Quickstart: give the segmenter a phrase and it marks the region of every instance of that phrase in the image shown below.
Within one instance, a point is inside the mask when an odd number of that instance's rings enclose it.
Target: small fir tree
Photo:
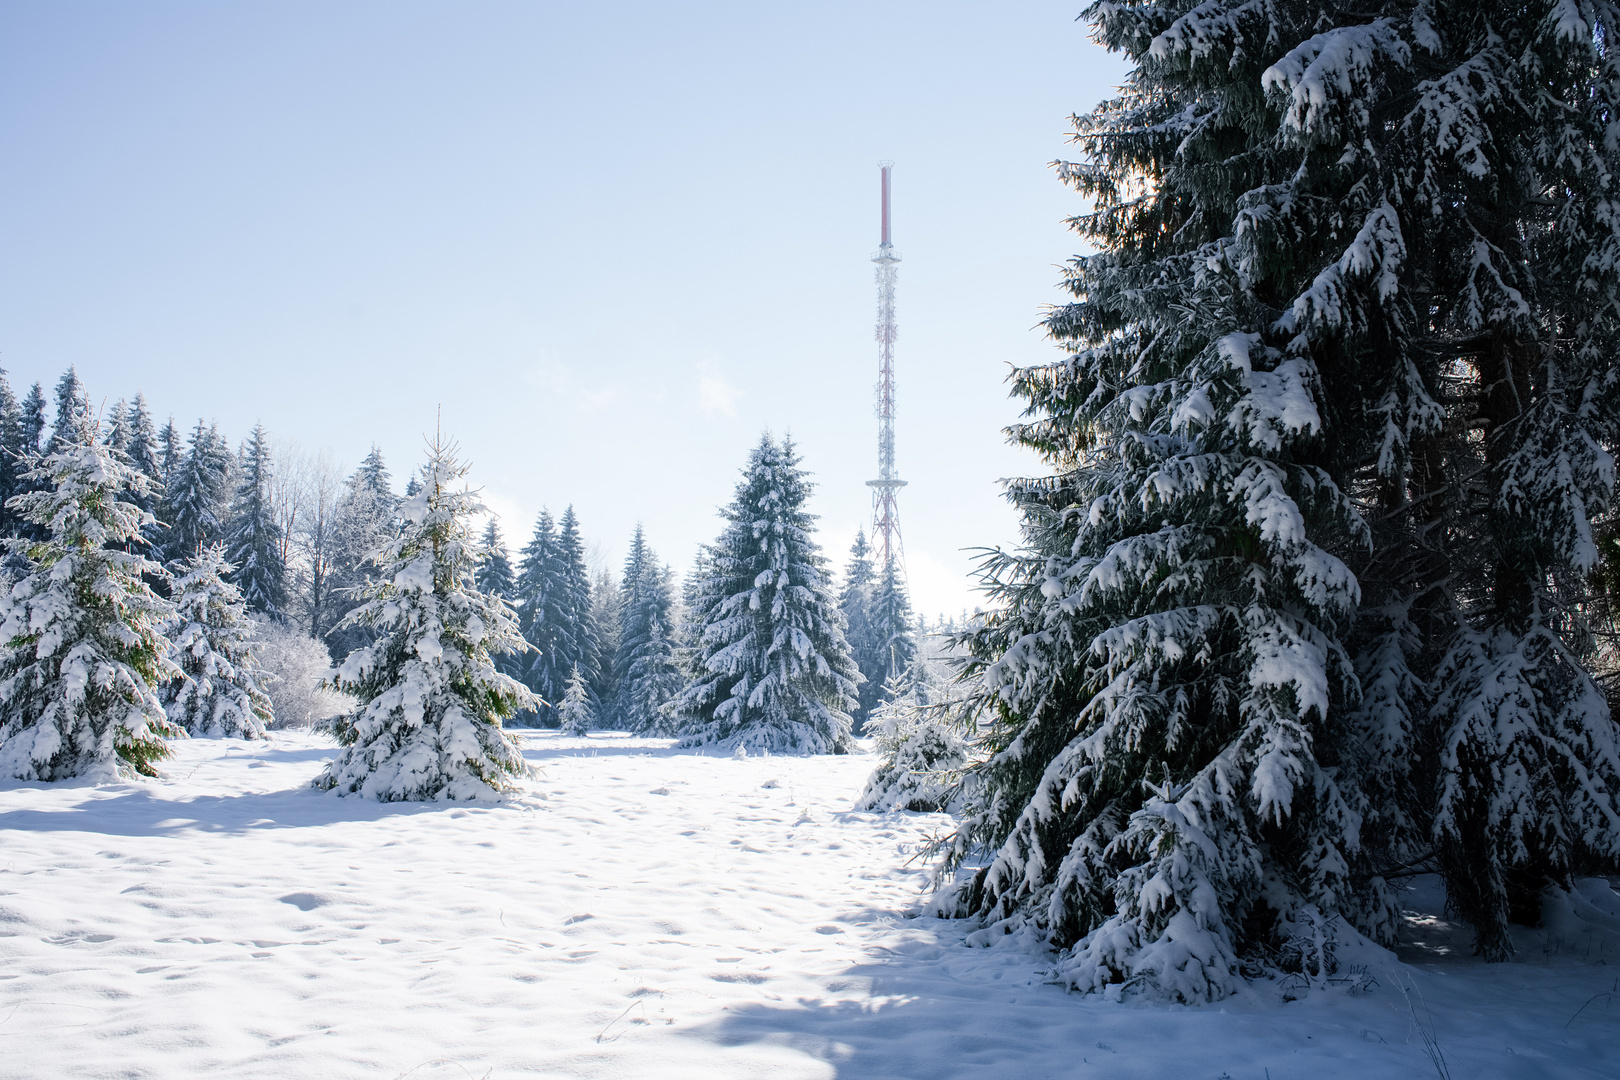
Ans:
[[[249,739],[262,738],[275,719],[255,643],[256,627],[238,588],[228,579],[232,568],[225,558],[223,546],[215,543],[178,565],[171,589],[176,615],[172,636],[172,658],[181,674],[164,688],[168,719],[192,735]]]
[[[891,812],[898,811],[940,812],[950,810],[972,750],[962,735],[959,703],[950,701],[929,678],[929,673],[914,666],[890,676],[884,687],[884,700],[873,713],[870,729],[881,764],[872,774],[854,808],[859,811]]]
[[[813,754],[848,751],[852,747],[850,710],[857,705],[856,691],[861,677],[844,636],[843,621],[826,578],[825,561],[813,536],[815,517],[804,508],[812,487],[790,440],[778,443],[767,434],[753,451],[731,504],[722,512],[728,526],[709,552],[710,577],[699,589],[698,606],[705,611],[696,674],[673,705],[687,733],[685,745],[716,745],[754,752]]]
[[[43,541],[10,540],[7,547],[27,557],[27,572],[0,601],[0,775],[29,780],[56,780],[78,776],[109,780],[122,771],[156,776],[155,764],[170,753],[165,740],[183,734],[168,721],[156,688],[177,674],[164,631],[174,611],[142,578],[163,576],[162,566],[128,548],[150,517],[117,497],[120,490],[140,490],[145,481],[107,448],[88,440],[75,444],[62,442],[52,454],[32,460],[23,480],[50,488],[12,496],[11,507],[47,537]]]
[[[360,702],[355,709],[337,719],[335,729],[346,749],[317,777],[316,786],[385,801],[492,798],[514,788],[515,780],[528,772],[515,739],[503,729],[503,720],[540,703],[525,686],[496,670],[490,654],[524,647],[512,610],[505,601],[477,590],[474,577],[485,552],[473,530],[473,519],[486,510],[461,482],[468,469],[455,460],[455,445],[434,439],[420,492],[402,506],[402,530],[373,559],[378,578],[359,590],[360,605],[345,620],[368,630],[373,642],[354,651],[342,662],[331,683]]]
[[[575,667],[571,672],[562,701],[558,709],[559,724],[562,734],[583,738],[593,727],[593,713],[588,690],[579,669]]]

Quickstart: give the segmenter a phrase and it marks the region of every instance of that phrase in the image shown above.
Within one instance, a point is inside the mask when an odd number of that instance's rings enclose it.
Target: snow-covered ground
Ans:
[[[1288,1003],[1275,983],[1212,1007],[1191,1008],[1075,996],[1042,982],[1043,957],[1017,938],[970,949],[967,925],[916,916],[922,872],[906,862],[920,836],[948,824],[942,816],[848,812],[874,762],[868,757],[717,759],[615,734],[530,736],[529,757],[544,769],[530,796],[505,806],[383,805],[316,792],[307,786],[333,744],[310,734],[279,733],[267,743],[198,739],[180,745],[163,782],[100,786],[23,784],[0,787],[0,1077],[704,1077],[1066,1077],[1273,1080],[1437,1076],[1397,984],[1409,986],[1455,1077],[1620,1077],[1620,923],[1616,895],[1587,882],[1594,906],[1554,911],[1546,929],[1521,934],[1519,962],[1489,967],[1469,959],[1465,936],[1443,923],[1433,887],[1417,889],[1409,964],[1378,950],[1361,957],[1379,983],[1369,994],[1316,990]]]

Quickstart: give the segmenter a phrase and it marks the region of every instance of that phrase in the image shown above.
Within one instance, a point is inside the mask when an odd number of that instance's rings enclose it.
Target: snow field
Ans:
[[[1572,912],[1520,941],[1522,962],[1488,967],[1472,961],[1427,894],[1409,967],[1377,949],[1362,957],[1382,985],[1368,995],[1316,991],[1285,1005],[1274,986],[1259,986],[1215,1007],[1193,1008],[1084,999],[1043,983],[1048,958],[1014,936],[988,948],[965,948],[970,925],[915,917],[922,871],[905,863],[920,836],[949,824],[943,815],[849,813],[875,760],[868,756],[732,759],[671,750],[669,740],[531,734],[526,754],[543,770],[526,796],[506,805],[382,804],[313,791],[308,784],[335,747],[321,736],[277,731],[269,742],[198,739],[180,743],[161,783],[13,785],[0,788],[0,1077],[875,1077],[1174,1077],[1270,1080],[1434,1076],[1395,982],[1416,983],[1455,1077],[1612,1077],[1620,1074],[1620,937],[1601,911]]]

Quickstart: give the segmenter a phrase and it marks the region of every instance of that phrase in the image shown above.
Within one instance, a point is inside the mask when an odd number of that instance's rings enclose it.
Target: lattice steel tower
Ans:
[[[873,489],[874,539],[878,550],[879,566],[888,566],[893,559],[897,569],[903,569],[903,548],[897,506],[897,492],[907,483],[896,475],[894,441],[895,398],[894,381],[894,344],[897,337],[895,306],[896,265],[901,260],[892,247],[890,224],[890,198],[892,162],[881,162],[881,244],[872,261],[877,264],[878,312],[875,336],[879,346],[879,380],[876,387],[876,412],[879,422],[879,477],[866,483]]]

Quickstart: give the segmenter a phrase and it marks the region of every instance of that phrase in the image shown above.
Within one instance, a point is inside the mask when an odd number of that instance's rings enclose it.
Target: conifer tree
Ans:
[[[184,440],[171,414],[158,436],[158,472],[154,477],[158,482],[161,491],[167,491],[169,481],[185,459],[186,455]]]
[[[912,666],[918,655],[914,627],[915,618],[906,588],[895,559],[891,557],[885,564],[873,585],[870,612],[871,630],[883,664],[882,677],[885,682],[891,677],[904,675]]]
[[[127,402],[120,398],[112,407],[104,423],[105,431],[104,441],[109,448],[128,457],[130,434],[127,415]]]
[[[709,552],[710,576],[699,588],[698,604],[705,612],[696,674],[674,704],[687,732],[686,745],[717,745],[765,752],[811,754],[847,751],[852,746],[850,710],[861,678],[843,634],[843,622],[826,576],[825,561],[813,536],[815,517],[804,508],[812,487],[790,440],[778,442],[766,434],[752,452],[731,504],[721,513],[728,525]]]
[[[1095,207],[1074,224],[1100,253],[1073,261],[1066,284],[1076,299],[1046,320],[1070,357],[1014,375],[1028,418],[1010,434],[1045,458],[1053,474],[1012,485],[1028,549],[992,557],[987,581],[998,607],[971,636],[991,757],[976,773],[983,799],[959,833],[952,861],[990,855],[957,896],[962,911],[1035,921],[1064,949],[1063,978],[1085,990],[1125,981],[1192,1001],[1229,993],[1240,954],[1265,952],[1310,905],[1388,942],[1397,911],[1382,871],[1424,851],[1439,859],[1453,904],[1476,924],[1485,956],[1503,956],[1512,898],[1565,879],[1575,863],[1620,854],[1615,735],[1566,630],[1546,616],[1557,580],[1590,566],[1588,515],[1611,504],[1616,380],[1609,356],[1620,254],[1605,180],[1619,151],[1601,136],[1616,81],[1606,43],[1612,7],[1386,5],[1375,12],[1189,3],[1092,6],[1100,40],[1136,65],[1120,96],[1077,121],[1086,161],[1060,171]],[[1470,413],[1487,424],[1484,441],[1467,437]]]
[[[133,401],[128,407],[125,418],[127,434],[127,454],[132,467],[138,472],[155,482],[157,490],[162,490],[162,480],[158,457],[158,440],[151,414],[143,394],[137,393]]]
[[[846,625],[846,636],[852,655],[864,680],[859,689],[859,704],[852,714],[855,732],[862,731],[867,720],[880,701],[884,682],[890,671],[883,645],[872,618],[873,595],[876,578],[871,557],[871,547],[862,528],[851,547],[850,557],[843,574],[843,585],[839,595],[839,606]]]
[[[596,703],[616,701],[617,689],[613,660],[617,654],[622,621],[623,596],[618,582],[611,570],[602,567],[591,581],[589,618],[590,638],[595,650],[591,660],[588,686]]]
[[[653,550],[646,544],[643,529],[638,522],[626,560],[621,587],[622,598],[619,644],[613,663],[616,695],[610,724],[624,730],[649,735],[675,734],[675,722],[665,707],[684,686],[678,665],[673,630],[673,584],[671,571],[659,564]]]
[[[20,522],[15,512],[4,505],[10,497],[21,492],[21,474],[25,469],[25,457],[28,452],[24,445],[22,408],[0,368],[0,537],[16,537],[20,535]]]
[[[561,632],[563,619],[560,561],[555,522],[548,509],[541,508],[530,539],[521,552],[522,559],[515,582],[515,603],[522,635],[531,647],[522,657],[521,679],[542,702],[533,719],[536,724],[551,726],[557,722],[556,710],[566,689],[567,669],[557,666],[558,653],[557,640]]]
[[[333,511],[329,617],[334,624],[325,637],[335,659],[347,655],[371,641],[369,626],[346,619],[347,614],[356,608],[360,591],[368,586],[373,557],[396,534],[399,499],[391,489],[391,477],[378,447],[374,445],[359,467],[348,478]]]
[[[32,487],[50,487],[12,496],[11,507],[46,536],[46,540],[7,540],[9,548],[27,558],[27,572],[0,601],[0,775],[28,780],[55,780],[79,776],[108,779],[123,771],[155,776],[155,764],[170,754],[165,739],[181,734],[168,722],[156,688],[176,674],[164,630],[174,610],[143,581],[143,575],[162,576],[162,567],[126,546],[137,540],[147,517],[134,505],[116,498],[121,490],[139,490],[143,480],[107,448],[88,439],[74,445],[62,439],[53,453],[32,460],[23,478]]]
[[[49,479],[30,480],[27,476],[30,467],[29,460],[43,450],[46,427],[45,400],[42,385],[36,381],[19,405],[19,419],[13,442],[6,444],[13,455],[14,469],[12,495],[48,489]],[[44,539],[48,532],[8,506],[6,511],[10,525],[5,535],[38,540]]]
[[[193,735],[249,739],[262,738],[274,721],[272,703],[265,689],[265,674],[259,665],[254,642],[255,628],[239,588],[228,580],[233,567],[225,560],[223,544],[214,543],[176,566],[171,591],[176,614],[171,635],[172,657],[181,674],[163,689],[169,721]]]
[[[283,559],[282,537],[271,506],[272,461],[270,448],[262,425],[257,425],[239,454],[238,482],[225,529],[225,559],[235,568],[229,572],[231,583],[238,589],[249,610],[272,619],[282,619],[287,605],[287,569]]]
[[[213,442],[214,433],[199,419],[189,439],[187,454],[168,476],[168,484],[162,508],[165,530],[161,549],[166,562],[178,562],[193,556],[207,546],[224,538],[224,508],[222,495],[227,481]]]
[[[500,533],[498,519],[492,516],[487,522],[482,537],[482,542],[486,554],[477,571],[476,583],[480,591],[510,602],[514,594],[514,574],[509,554]]]
[[[883,688],[883,701],[873,713],[870,728],[880,762],[855,805],[857,811],[890,812],[900,810],[939,812],[948,810],[959,793],[962,771],[970,761],[970,748],[959,729],[959,717],[955,715],[948,697],[921,662],[889,676]]]
[[[557,552],[561,593],[561,622],[569,631],[566,639],[556,645],[564,659],[571,665],[577,663],[589,689],[598,659],[599,647],[595,639],[595,627],[590,617],[592,592],[584,545],[575,511],[570,504],[558,521]]]
[[[559,726],[563,734],[576,737],[586,735],[593,727],[593,712],[587,687],[579,670],[576,666],[571,672],[561,703],[558,708]]]
[[[478,568],[475,582],[481,592],[501,598],[516,607],[516,579],[510,556],[500,532],[497,518],[490,516],[481,539],[485,552],[485,560]],[[522,653],[491,654],[499,671],[522,681],[527,657]]]
[[[87,391],[77,376],[75,367],[70,367],[59,380],[55,389],[55,419],[50,438],[45,448],[45,453],[53,453],[60,449],[80,443],[93,436],[94,423],[92,419]]]
[[[398,534],[372,559],[378,576],[359,590],[360,605],[345,620],[366,628],[372,640],[344,659],[332,681],[334,688],[353,695],[360,704],[334,723],[344,750],[317,778],[315,786],[387,801],[492,798],[515,787],[515,779],[529,773],[516,742],[503,728],[502,721],[539,703],[525,686],[496,670],[490,654],[523,647],[514,614],[505,601],[479,591],[474,580],[484,554],[472,521],[486,510],[463,482],[467,469],[456,460],[454,445],[435,438],[419,492],[399,509],[404,520]]]

